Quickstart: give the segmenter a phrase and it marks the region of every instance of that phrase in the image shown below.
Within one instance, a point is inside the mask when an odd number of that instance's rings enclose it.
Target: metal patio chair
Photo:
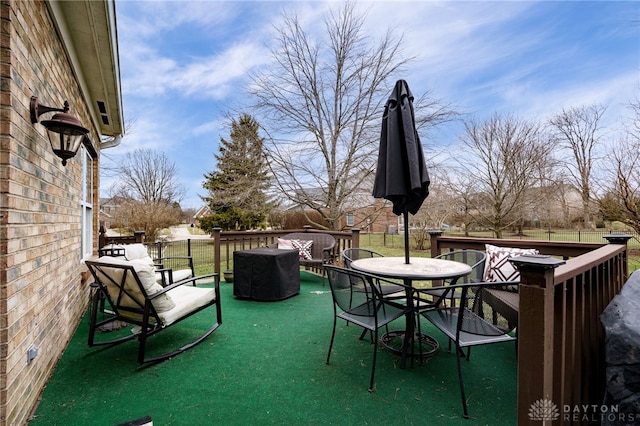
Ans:
[[[103,257],[96,261],[85,261],[95,281],[90,316],[88,343],[90,347],[98,345],[113,345],[134,339],[138,339],[138,360],[140,364],[161,361],[179,354],[201,342],[220,326],[222,322],[219,287],[217,273],[195,277],[172,283],[164,287],[157,283],[155,269],[149,262],[141,259],[131,261],[121,258]],[[157,356],[147,357],[146,348],[148,338],[207,308],[211,308],[211,317],[208,328],[194,340],[179,348]],[[130,332],[107,339],[96,339],[96,333],[113,324],[129,324],[134,326]],[[200,287],[197,282],[209,278],[214,287]]]
[[[360,339],[362,340],[367,330],[372,332],[374,349],[373,356],[369,392],[374,392],[374,380],[378,346],[378,331],[381,327],[385,327],[394,320],[408,315],[412,315],[412,311],[402,304],[385,299],[379,287],[387,281],[384,279],[350,269],[329,265],[324,266],[331,290],[334,309],[334,323],[326,363],[329,364],[335,336],[338,318],[363,328],[365,332],[361,334]]]
[[[464,417],[469,418],[462,373],[461,356],[469,360],[470,348],[474,346],[516,341],[514,330],[508,321],[501,320],[500,316],[494,315],[495,311],[494,307],[488,303],[486,296],[488,291],[503,291],[518,284],[511,282],[489,282],[457,284],[447,286],[437,302],[434,309],[424,311],[420,313],[455,344],[458,376]],[[447,302],[452,292],[460,292],[460,301],[456,307]],[[467,348],[466,354],[462,349]]]

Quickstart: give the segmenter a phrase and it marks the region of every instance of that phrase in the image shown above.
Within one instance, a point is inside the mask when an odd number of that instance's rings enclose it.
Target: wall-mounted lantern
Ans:
[[[89,130],[82,126],[81,122],[74,116],[68,113],[69,109],[69,105],[68,101],[64,101],[64,108],[58,108],[45,106],[38,103],[37,97],[32,96],[30,103],[30,114],[32,123],[37,123],[39,116],[45,113],[57,111],[49,120],[44,120],[40,122],[47,130],[48,136],[54,153],[62,159],[62,164],[66,167],[67,160],[74,157],[85,137],[88,137]]]

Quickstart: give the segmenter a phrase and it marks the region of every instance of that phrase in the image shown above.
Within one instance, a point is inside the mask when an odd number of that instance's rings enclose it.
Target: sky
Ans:
[[[358,1],[358,10],[366,14],[365,34],[376,39],[390,29],[403,38],[402,51],[415,58],[390,84],[401,78],[407,80],[414,94],[430,91],[432,96],[454,107],[466,117],[481,120],[496,113],[513,115],[519,118],[543,121],[563,109],[598,104],[608,106],[602,125],[616,129],[627,114],[629,102],[640,99],[640,2],[636,1],[495,1]],[[281,22],[283,13],[296,11],[309,30],[324,38],[324,18],[329,10],[340,6],[339,1],[192,1],[116,0],[116,9],[122,95],[126,132],[119,146],[105,151],[105,161],[117,162],[125,154],[140,148],[160,151],[175,164],[186,195],[181,203],[183,208],[199,208],[206,193],[202,187],[205,174],[215,169],[220,138],[229,139],[228,113],[249,103],[245,92],[250,74],[272,64],[271,47],[273,27]],[[458,144],[462,130],[460,123],[451,123],[426,136],[421,135],[423,145],[436,144],[447,147]],[[114,178],[103,175],[101,196],[106,196]]]

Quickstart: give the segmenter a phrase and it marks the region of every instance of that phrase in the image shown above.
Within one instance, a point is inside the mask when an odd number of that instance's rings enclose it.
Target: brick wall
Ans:
[[[59,158],[52,153],[43,125],[30,123],[28,102],[33,94],[45,105],[60,106],[68,99],[73,114],[86,126],[91,126],[88,111],[45,3],[40,1],[0,0],[0,295],[0,423],[13,425],[25,423],[53,369],[85,310],[88,299],[88,289],[81,277],[84,270],[80,259],[81,235],[81,212],[80,205],[82,169],[79,155],[63,167]],[[39,348],[39,354],[31,364],[26,363],[27,350],[33,343]],[[97,219],[98,203],[97,188],[94,192],[94,240],[97,241]],[[97,159],[93,171],[97,187]],[[93,128],[91,139],[99,140]]]

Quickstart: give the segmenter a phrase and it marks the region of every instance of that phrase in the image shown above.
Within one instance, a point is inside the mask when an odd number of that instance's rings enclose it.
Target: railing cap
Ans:
[[[628,240],[632,238],[632,235],[628,234],[617,234],[614,233],[603,236],[604,240],[605,239],[611,244],[626,244]]]
[[[545,270],[554,269],[561,265],[567,263],[563,260],[552,257],[548,255],[522,255],[521,256],[517,256],[508,260],[519,270],[524,269],[541,269]]]

